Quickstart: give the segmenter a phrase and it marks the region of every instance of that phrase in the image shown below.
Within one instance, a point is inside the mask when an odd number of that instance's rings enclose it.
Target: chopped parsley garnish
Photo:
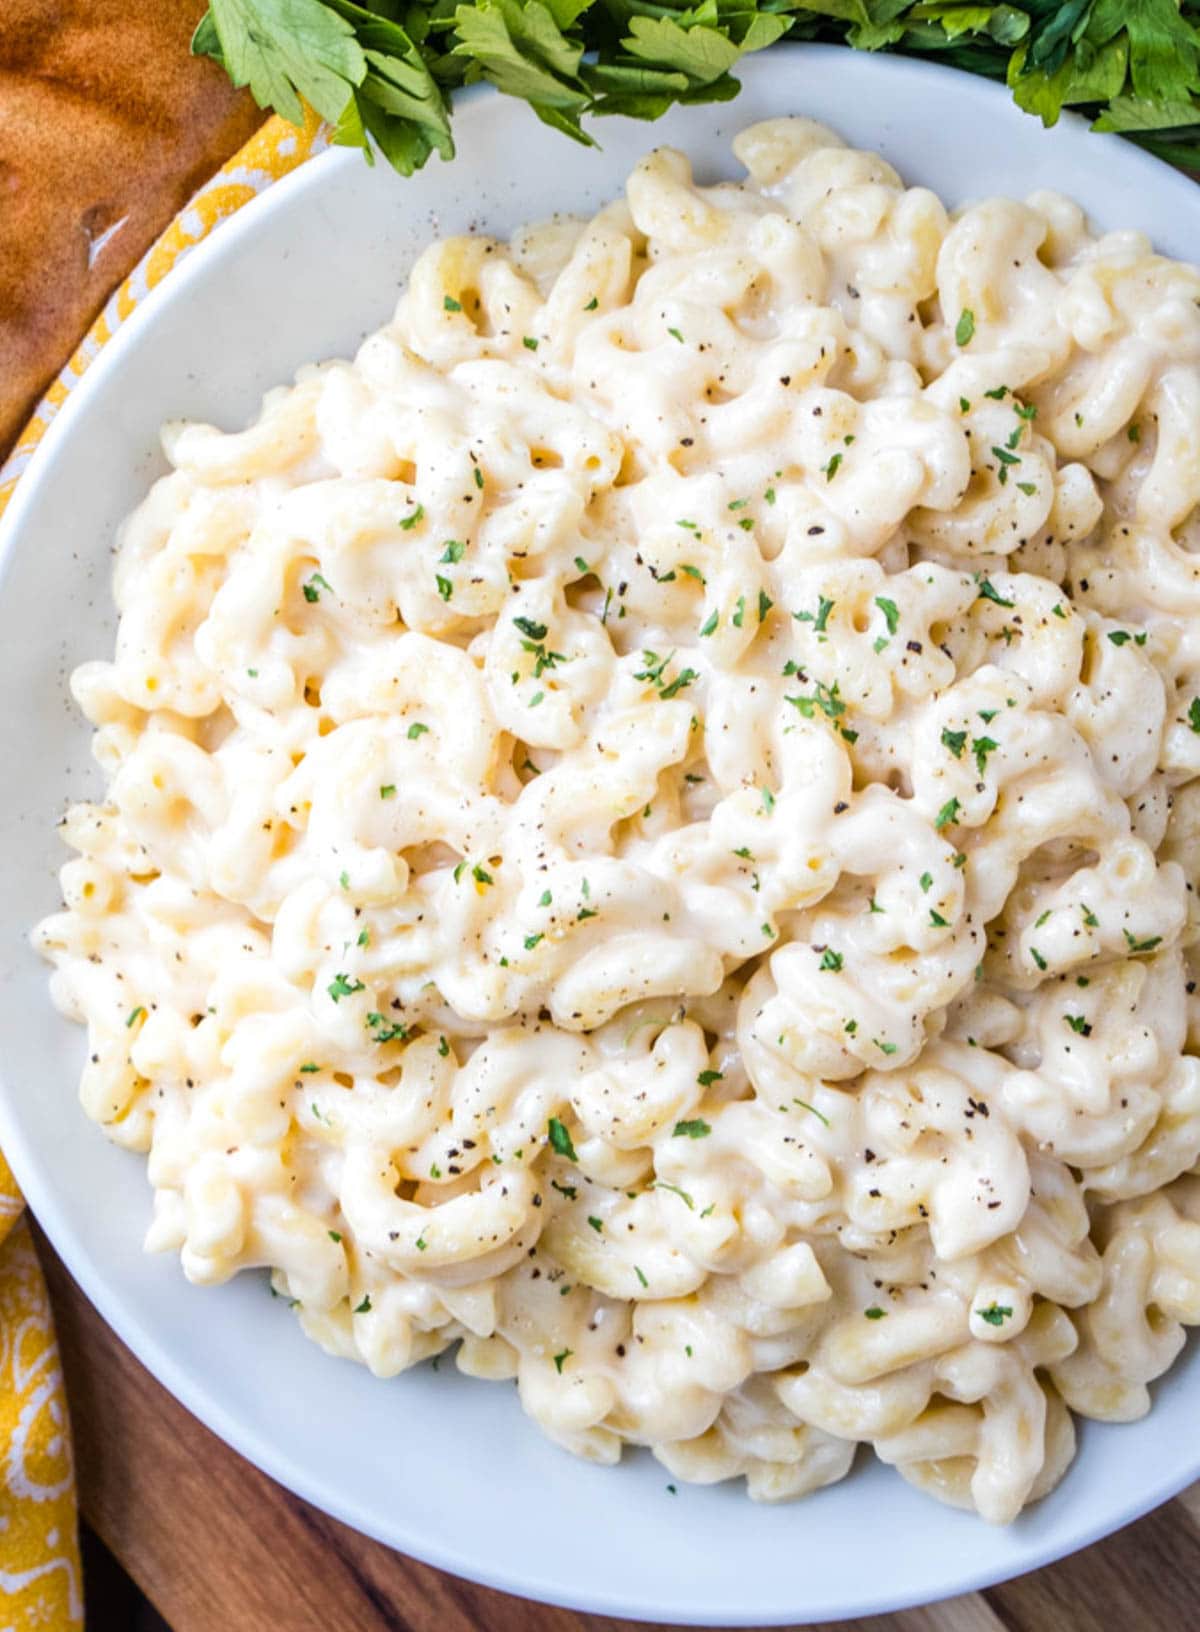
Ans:
[[[387,800],[396,796],[396,785],[392,784],[380,785],[379,794],[381,800]]]
[[[553,1361],[557,1373],[561,1376],[564,1362],[573,1355],[573,1351],[567,1348],[553,1356]]]
[[[373,1011],[366,1016],[367,1027],[371,1032],[372,1040],[379,1045],[393,1041],[407,1041],[409,1034],[407,1026],[400,1024],[390,1024],[381,1013]]]
[[[524,336],[522,343],[525,349],[536,352],[540,343],[537,338],[529,336]]]
[[[961,347],[967,346],[975,334],[975,322],[973,310],[967,308],[963,308],[958,319],[955,330],[955,340],[957,345]]]
[[[346,974],[339,972],[327,988],[329,994],[335,1003],[347,996],[352,995],[364,989],[364,983],[356,979],[349,978]]]
[[[132,1028],[139,1018],[146,1016],[146,1009],[140,1005],[131,1010],[125,1021],[126,1030]]]
[[[1091,1035],[1092,1027],[1084,1016],[1064,1013],[1063,1018],[1072,1031],[1079,1035],[1086,1037]]]
[[[745,607],[745,596],[739,596],[734,613],[731,619],[733,626],[739,628],[743,626]]]
[[[473,478],[477,489],[481,491],[484,489],[485,481],[482,470],[476,465],[473,470]]]
[[[454,564],[460,562],[465,554],[466,546],[464,542],[456,540],[445,540],[443,553],[439,558],[439,564]]]
[[[944,804],[939,811],[935,820],[935,826],[938,831],[957,821],[961,807],[957,797],[953,797]]]
[[[524,949],[528,951],[535,949],[540,942],[544,939],[544,933],[538,932],[525,937],[524,940]]]
[[[723,1080],[723,1073],[714,1069],[706,1069],[698,1074],[697,1080],[700,1085],[704,1087],[710,1086],[717,1081]]]
[[[402,530],[411,530],[423,519],[425,512],[422,504],[418,503],[416,507],[411,513],[400,520],[399,525]]]
[[[1128,950],[1132,954],[1137,954],[1151,952],[1161,944],[1162,937],[1158,935],[1139,940],[1126,928],[1123,932]]]
[[[932,886],[933,882],[933,878],[931,874],[926,871],[921,876],[919,880],[920,887],[923,893],[927,893]]]
[[[638,1279],[643,1288],[647,1288],[649,1284],[647,1279],[640,1267],[635,1264],[634,1269]],[[674,1487],[667,1487],[671,1489]]]
[[[764,590],[760,590],[758,597],[758,620],[761,625],[774,603]],[[1195,705],[1200,709],[1200,698]],[[1200,725],[1193,728],[1200,731]]]
[[[811,696],[785,696],[785,701],[798,709],[805,718],[813,718],[817,707],[829,718],[834,720],[846,712],[846,705],[839,695],[839,685],[836,681],[831,688],[818,681],[815,685],[815,694]]]
[[[815,1106],[808,1102],[794,1097],[793,1103],[815,1116],[827,1127],[831,1126],[828,1118],[823,1115]],[[849,1026],[845,1029],[849,1030]]]
[[[989,579],[985,578],[978,585],[978,598],[990,601],[1003,608],[1013,608],[1016,602],[1002,597],[992,584]]]
[[[1039,970],[1044,972],[1048,968],[1047,961],[1041,953],[1035,948],[1031,946],[1030,951],[1031,958]]]
[[[1187,719],[1190,730],[1194,733],[1200,734],[1200,697],[1194,697],[1189,705]]]
[[[648,1188],[668,1190],[683,1200],[689,1210],[694,1210],[694,1201],[690,1194],[677,1185],[661,1179],[655,1179]]]
[[[878,1306],[871,1306],[864,1311],[865,1318],[872,1320],[879,1320],[885,1318],[887,1312]]]
[[[822,951],[818,967],[823,971],[841,972],[844,965],[844,954],[826,946]]]
[[[460,302],[448,294],[444,296],[443,307],[446,312],[461,312],[463,309]]]
[[[550,1145],[556,1153],[573,1162],[578,1162],[578,1157],[569,1132],[563,1122],[555,1117],[550,1117],[548,1124],[548,1132]]]
[[[305,600],[311,604],[319,602],[320,598],[320,592],[322,588],[332,593],[331,587],[323,575],[318,572],[311,575],[307,582],[303,586],[303,593]]]
[[[372,1305],[369,1293],[365,1294],[360,1303],[354,1309],[354,1314],[360,1314],[370,1312]]]
[[[711,636],[717,627],[719,620],[719,613],[715,609],[701,627],[699,633],[701,637]]]
[[[587,1223],[598,1233],[603,1233],[603,1221],[599,1218],[595,1216],[588,1216]]]
[[[438,594],[444,602],[448,602],[453,594],[453,585],[451,581],[440,575],[435,575],[435,582]]]
[[[681,344],[685,343],[683,335],[677,327],[668,327],[667,332],[672,337]]]
[[[839,452],[833,455],[826,464],[820,467],[826,478],[827,482],[832,482],[843,460],[843,454]]]
[[[899,624],[899,610],[895,602],[887,598],[877,597],[874,603],[884,614],[889,635],[895,635]]]
[[[491,875],[479,864],[474,864],[471,870],[472,876],[478,884],[486,887],[492,885],[494,881]]]
[[[673,1137],[688,1137],[694,1139],[702,1138],[708,1136],[712,1130],[708,1122],[700,1118],[677,1121],[673,1130]]]
[[[1008,1306],[1000,1306],[994,1302],[989,1307],[974,1311],[981,1320],[995,1327],[1001,1327],[1005,1320],[1013,1316],[1013,1309]]]
[[[828,616],[837,602],[821,594],[819,598],[818,609],[816,613],[805,611],[794,613],[793,616],[797,622],[809,622],[813,624],[814,632],[821,633],[826,633]]]
[[[539,642],[544,640],[548,632],[547,625],[519,615],[512,620],[517,629],[530,640],[534,642]]]
[[[994,740],[987,736],[973,738],[972,743],[972,750],[980,777],[985,776],[987,760],[990,753],[997,750],[1000,745]]]

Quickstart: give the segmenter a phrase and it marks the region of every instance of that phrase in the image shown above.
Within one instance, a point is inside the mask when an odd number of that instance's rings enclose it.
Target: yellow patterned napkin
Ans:
[[[0,1153],[0,1628],[5,1632],[82,1632],[83,1612],[74,1477],[66,1401],[48,1297],[23,1211],[23,1199]],[[94,357],[138,303],[193,247],[252,197],[327,144],[327,134],[312,115],[301,130],[273,117],[199,192],[116,291],[37,410],[0,473],[0,515],[4,511],[19,478],[47,428]]]

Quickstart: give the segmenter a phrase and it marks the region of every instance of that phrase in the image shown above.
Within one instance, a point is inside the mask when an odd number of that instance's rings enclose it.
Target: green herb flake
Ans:
[[[989,601],[1001,607],[1010,609],[1015,606],[1015,602],[1001,596],[989,579],[985,578],[978,584],[978,594],[977,598]]]
[[[873,1305],[864,1311],[865,1318],[872,1320],[880,1320],[886,1317],[887,1312],[877,1305]]]
[[[1000,1306],[994,1302],[989,1307],[981,1309],[977,1309],[973,1312],[982,1320],[993,1327],[1001,1327],[1006,1319],[1013,1318],[1013,1309],[1008,1306]]]
[[[710,1124],[701,1118],[677,1121],[674,1126],[673,1137],[687,1137],[693,1139],[707,1137],[712,1131]]]
[[[406,531],[411,530],[423,519],[425,512],[422,504],[418,503],[415,509],[400,520],[399,525],[401,529]]]
[[[364,983],[339,972],[327,988],[328,993],[335,1003],[340,1001],[344,997],[352,995],[364,989]]]
[[[564,1123],[556,1117],[550,1117],[548,1124],[549,1142],[555,1153],[573,1162],[578,1162],[578,1157],[569,1132]]]
[[[965,347],[969,344],[975,333],[975,320],[973,311],[968,308],[963,308],[959,316],[955,330],[955,342],[960,347]]]

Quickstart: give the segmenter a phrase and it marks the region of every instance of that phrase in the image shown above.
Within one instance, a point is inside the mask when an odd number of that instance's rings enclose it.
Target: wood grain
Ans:
[[[234,92],[217,66],[188,56],[190,34],[204,9],[204,0],[0,0],[0,457],[105,300],[204,179],[244,142],[263,117],[248,95]]]
[[[466,1583],[404,1557],[353,1532],[282,1489],[220,1442],[153,1380],[94,1311],[41,1236],[39,1246],[56,1315],[73,1424],[82,1510],[89,1523],[177,1632],[491,1632],[632,1632],[643,1625],[536,1605]],[[1199,1485],[1175,1502],[1074,1558],[1003,1586],[922,1609],[840,1625],[867,1632],[1183,1632],[1200,1622],[1200,1489]]]

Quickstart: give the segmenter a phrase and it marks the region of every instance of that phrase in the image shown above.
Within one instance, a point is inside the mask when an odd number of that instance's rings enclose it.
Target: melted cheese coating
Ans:
[[[1200,276],[1127,232],[1097,238],[1063,197],[987,200],[950,217],[936,196],[800,118],[755,126],[735,143],[747,181],[697,188],[683,154],[653,152],[595,220],[434,244],[418,260],[394,318],[348,362],[306,369],[242,432],[172,424],[163,437],[172,467],[125,526],[116,568],[117,652],[74,675],[109,792],[67,814],[63,910],[37,929],[60,1007],[90,1031],[82,1102],[114,1140],[147,1153],[156,1211],[149,1239],[202,1283],[264,1265],[312,1338],[386,1376],[455,1345],[463,1372],[518,1381],[526,1410],[562,1445],[603,1462],[644,1443],[681,1479],[746,1478],[753,1497],[793,1497],[844,1475],[861,1440],[931,1493],[1003,1521],[1055,1484],[1072,1456],[1071,1414],[1136,1417],[1200,1311],[1200,1072],[1195,987],[1200,816]]]

